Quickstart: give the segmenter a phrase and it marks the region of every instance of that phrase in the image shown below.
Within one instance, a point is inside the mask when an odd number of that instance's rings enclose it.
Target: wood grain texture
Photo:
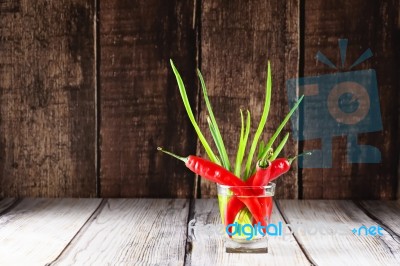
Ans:
[[[358,134],[358,143],[375,146],[380,150],[382,157],[381,163],[375,164],[347,164],[346,136],[332,137],[333,161],[332,169],[306,169],[302,170],[303,182],[303,198],[310,198],[343,199],[347,198],[360,199],[394,199],[396,195],[399,141],[398,134],[399,122],[398,118],[399,94],[399,78],[400,71],[397,65],[400,58],[400,53],[398,47],[400,43],[399,21],[400,7],[398,1],[339,1],[309,0],[305,2],[304,13],[305,24],[304,37],[304,77],[325,74],[330,74],[348,71],[350,67],[363,52],[370,48],[373,54],[372,58],[353,68],[349,71],[370,69],[376,70],[383,130],[379,132],[365,133]],[[349,40],[345,65],[343,69],[333,69],[319,62],[315,58],[316,52],[321,51],[335,64],[340,66],[340,57],[338,43],[338,38],[345,38]],[[320,140],[310,140],[304,142],[304,150],[315,148],[321,148]],[[315,130],[323,132],[323,125],[316,123]]]
[[[2,265],[44,265],[54,260],[64,249],[100,204],[101,199],[25,199],[10,211],[0,217],[0,256]]]
[[[96,195],[95,151],[95,98],[94,75],[95,64],[94,59],[94,1],[87,0],[39,1],[32,2],[27,0],[15,1],[6,0],[0,2],[0,196],[23,197],[30,196],[63,197],[87,197]]]
[[[271,108],[266,128],[262,138],[267,142],[286,114],[289,110],[286,93],[285,81],[289,78],[296,77],[298,73],[299,45],[299,10],[298,1],[211,1],[202,1],[201,14],[201,67],[215,115],[227,148],[231,163],[234,163],[240,130],[240,108],[250,110],[252,117],[252,132],[249,139],[250,144],[261,116],[262,110],[264,104],[267,60],[271,60],[273,88]],[[296,198],[298,189],[297,184],[297,167],[295,163],[290,173],[286,174],[284,178],[278,180],[276,197]],[[201,184],[201,197],[212,197],[216,195],[216,188],[214,184],[202,179]],[[202,128],[208,133],[208,126],[206,120],[206,107],[202,100],[200,110],[200,122]],[[297,153],[297,144],[291,139],[282,154],[288,155]],[[210,134],[206,134],[207,139],[212,140]],[[289,125],[284,131],[290,131]],[[198,146],[198,153],[203,150]]]
[[[190,100],[196,100],[195,65],[195,31],[193,27],[193,15],[194,5],[193,1],[170,1],[166,4],[159,1],[133,1],[121,0],[115,1],[108,0],[100,2],[101,88],[100,97],[101,111],[101,178],[101,197],[190,197],[193,193],[193,185],[194,175],[187,171],[181,162],[157,152],[157,146],[162,146],[178,154],[187,155],[195,153],[196,140],[183,106],[175,78],[169,64],[169,58],[173,59],[187,86]]]
[[[183,265],[184,259],[187,224],[187,218],[189,210],[189,201],[182,199],[110,199],[101,211],[70,245],[62,255],[53,265],[107,265]]]
[[[305,256],[296,241],[292,235],[282,236],[270,237],[268,243],[268,254],[248,254],[226,253],[224,247],[224,236],[218,233],[222,227],[218,203],[217,199],[196,199],[195,202],[189,229],[188,245],[186,257],[186,265],[197,265],[270,265],[311,265]],[[283,220],[278,209],[274,206],[271,222],[277,224]],[[283,229],[286,225],[283,221]],[[211,227],[217,230],[211,230]]]
[[[294,229],[296,238],[306,251],[311,259],[317,265],[399,265],[400,259],[400,245],[385,231],[383,231],[383,236],[369,236],[353,234],[352,230],[363,225],[367,227],[377,224],[351,201],[299,201],[281,200],[277,202],[286,220]]]
[[[195,199],[189,208],[189,201],[183,199],[25,199],[0,216],[0,248],[1,264],[8,265],[266,265],[343,265],[399,265],[400,257],[399,219],[400,207],[399,202],[391,201],[367,201],[359,202],[361,209],[351,201],[304,200],[280,200],[273,210],[272,223],[283,222],[283,235],[269,238],[269,254],[229,254],[224,252],[222,236],[217,233],[220,216],[217,199]],[[383,236],[356,236],[350,231],[363,225],[370,226],[377,223],[391,230],[383,230]],[[2,199],[0,203],[0,212],[3,207],[12,204],[13,199]],[[289,224],[294,236],[288,231]]]
[[[400,246],[400,201],[361,201],[360,203],[363,208],[375,219],[381,224],[387,227],[397,235],[397,239]]]
[[[314,59],[319,50],[335,63],[341,62],[337,42],[339,38],[349,38],[346,65],[339,71],[348,71],[351,64],[369,47],[374,56],[351,70],[376,69],[383,131],[358,134],[358,143],[376,146],[383,156],[380,164],[347,164],[346,136],[333,137],[333,167],[329,169],[302,169],[299,174],[295,163],[290,173],[277,180],[276,198],[312,198],[335,199],[394,199],[400,188],[400,137],[400,91],[400,68],[396,66],[400,60],[400,2],[395,0],[365,2],[360,0],[348,1],[319,0],[261,1],[170,0],[167,5],[160,1],[96,0],[29,1],[2,0],[0,4],[0,197],[93,197],[216,197],[216,186],[202,179],[197,181],[181,162],[157,152],[155,147],[162,146],[180,155],[196,154],[205,155],[187,118],[169,62],[173,58],[185,82],[193,109],[208,140],[212,142],[206,121],[206,111],[195,73],[196,66],[202,70],[230,158],[233,164],[240,125],[239,108],[250,110],[252,115],[252,137],[261,114],[263,102],[267,60],[271,59],[273,79],[272,105],[266,132],[262,137],[267,140],[288,111],[285,80],[301,75],[307,76],[338,73]],[[308,140],[300,144],[300,151],[321,147],[321,140]],[[283,153],[287,156],[298,153],[298,143],[291,138]],[[100,16],[95,20],[97,10]],[[284,131],[291,131],[288,125]]]

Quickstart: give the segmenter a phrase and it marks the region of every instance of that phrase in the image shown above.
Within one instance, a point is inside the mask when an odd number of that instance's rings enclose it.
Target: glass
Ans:
[[[268,232],[267,227],[269,223],[273,205],[272,199],[275,191],[275,183],[270,183],[265,186],[228,186],[217,184],[219,206],[222,222],[224,226],[224,231],[225,239],[224,243],[226,252],[231,253],[268,253]]]

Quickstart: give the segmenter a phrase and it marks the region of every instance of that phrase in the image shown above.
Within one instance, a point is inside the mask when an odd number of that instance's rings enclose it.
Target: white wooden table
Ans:
[[[285,228],[288,223],[294,228],[294,234],[270,237],[268,254],[226,254],[223,247],[223,237],[212,232],[220,222],[217,199],[187,200],[183,199],[4,199],[0,202],[0,265],[336,265],[400,265],[400,203],[396,201],[315,201],[279,200],[274,206],[272,223],[282,222]],[[351,230],[364,225],[368,227],[379,225],[383,228],[382,236],[367,236],[354,234]]]

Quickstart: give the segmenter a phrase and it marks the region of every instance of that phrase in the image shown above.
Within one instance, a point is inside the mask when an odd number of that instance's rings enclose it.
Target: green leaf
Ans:
[[[229,196],[218,194],[218,203],[220,212],[221,220],[224,224],[225,223],[225,219],[226,209],[228,202],[230,198]]]
[[[275,150],[273,154],[270,159],[271,161],[276,159],[277,158],[279,154],[282,150],[286,143],[289,137],[289,133],[287,133],[284,138],[280,143],[276,149]]]
[[[283,128],[286,124],[296,109],[297,109],[304,97],[304,95],[302,95],[286,116],[277,129],[273,135],[269,140],[264,150],[264,152],[262,155],[261,160],[264,160],[267,155],[269,148],[271,148],[274,142],[280,133]]]
[[[222,161],[223,166],[229,171],[231,170],[228,154],[227,154],[223,140],[217,123],[209,100],[207,91],[205,83],[201,73],[199,69],[197,69],[197,73],[200,81],[203,92],[204,98],[206,105],[211,121],[213,127],[215,132],[213,136],[215,144],[217,145],[218,151]]]
[[[240,108],[241,122],[241,127],[239,139],[239,143],[236,158],[234,170],[234,174],[239,177],[241,169],[240,157],[241,147],[243,146],[244,130],[245,127],[244,122],[243,113],[241,109]]]
[[[265,144],[263,140],[261,140],[259,146],[259,151],[257,157],[258,159],[262,157],[261,156],[265,146]]]
[[[207,117],[207,120],[210,130],[212,136],[216,145],[217,149],[219,152],[220,155],[221,153],[221,143],[217,136],[216,130],[210,119],[210,117]],[[229,165],[226,165],[225,161],[223,159],[222,162],[223,167],[224,167],[229,170]]]
[[[244,124],[244,119],[242,110],[240,110],[241,118],[241,132],[240,136],[238,149],[236,159],[234,173],[236,176],[240,176],[241,172],[241,167],[243,159],[247,144],[248,137],[250,132],[250,128],[251,118],[250,113],[247,109],[247,113],[246,126]]]
[[[266,86],[265,97],[265,101],[262,115],[257,129],[251,146],[246,164],[246,165],[245,177],[248,177],[251,171],[251,166],[255,150],[258,144],[258,141],[266,123],[270,107],[271,99],[271,90],[272,86],[271,71],[270,62],[268,61],[267,79]]]
[[[212,162],[217,163],[219,162],[205,138],[200,129],[195,119],[192,111],[190,105],[187,95],[185,87],[181,77],[172,60],[170,60],[170,63],[176,78],[181,96],[182,99],[187,113],[192,124],[208,156]]]

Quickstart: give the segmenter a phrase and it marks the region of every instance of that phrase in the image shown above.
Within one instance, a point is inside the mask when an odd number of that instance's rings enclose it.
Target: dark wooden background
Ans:
[[[202,128],[206,131],[205,108],[195,71],[198,66],[202,71],[209,90],[209,95],[232,161],[240,125],[239,107],[248,108],[252,114],[252,134],[262,111],[267,60],[271,60],[273,79],[273,100],[266,133],[263,138],[268,138],[288,111],[285,81],[290,78],[332,73],[330,69],[314,59],[317,51],[322,51],[335,62],[339,61],[337,41],[340,37],[349,39],[347,59],[353,61],[369,47],[375,55],[356,69],[374,68],[377,74],[383,125],[383,132],[361,134],[359,142],[379,147],[382,153],[382,164],[346,164],[346,137],[334,137],[333,169],[298,169],[296,163],[289,174],[277,182],[277,198],[396,199],[399,172],[400,56],[400,5],[398,0],[376,1],[297,0],[209,1],[191,0],[187,1],[75,0],[50,1],[4,0],[0,3],[0,197],[215,197],[215,186],[189,172],[181,162],[156,152],[159,145],[182,155],[204,154],[184,110],[174,76],[169,65],[169,58],[173,59],[185,82],[191,103]],[[297,142],[291,139],[283,152],[292,155],[320,145],[318,141]]]

